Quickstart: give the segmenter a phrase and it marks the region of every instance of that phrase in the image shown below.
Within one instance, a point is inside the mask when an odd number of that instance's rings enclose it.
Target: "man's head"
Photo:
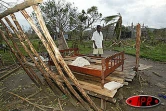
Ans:
[[[99,25],[97,25],[97,31],[100,32],[101,30],[101,26]]]

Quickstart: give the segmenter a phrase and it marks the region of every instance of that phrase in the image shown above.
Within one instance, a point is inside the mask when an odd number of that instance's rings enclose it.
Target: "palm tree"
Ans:
[[[105,21],[105,23],[110,26],[111,25],[117,24],[115,25],[114,34],[112,35],[116,35],[116,39],[119,40],[121,35],[122,19],[122,15],[121,17],[120,12],[118,15],[114,15],[105,17],[101,20]],[[113,21],[115,21],[117,17],[119,17],[117,21],[115,22]],[[108,24],[108,23],[109,23],[110,24]]]

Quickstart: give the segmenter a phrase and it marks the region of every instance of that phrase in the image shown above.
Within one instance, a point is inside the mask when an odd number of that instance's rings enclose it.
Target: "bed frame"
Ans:
[[[79,52],[78,48],[74,48],[70,49],[60,50],[60,52],[68,66],[71,70],[73,72],[81,73],[82,74],[86,74],[97,77],[101,78],[101,86],[103,87],[105,82],[106,81],[104,81],[107,76],[108,76],[113,72],[119,67],[122,66],[122,70],[123,72],[124,58],[124,52],[120,52],[110,56],[106,57],[87,56],[85,55],[79,54]],[[74,61],[78,56],[85,57],[89,59],[90,59],[90,64],[89,66],[85,66],[81,67],[70,65],[72,61]],[[49,66],[54,65],[52,61],[50,59],[48,62]]]

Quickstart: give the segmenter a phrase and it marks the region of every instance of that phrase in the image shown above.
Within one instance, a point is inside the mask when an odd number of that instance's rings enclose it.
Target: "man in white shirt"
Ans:
[[[93,41],[93,54],[95,55],[99,54],[100,58],[102,53],[103,55],[103,35],[101,31],[101,26],[99,25],[97,25],[97,30],[94,32],[91,40]]]

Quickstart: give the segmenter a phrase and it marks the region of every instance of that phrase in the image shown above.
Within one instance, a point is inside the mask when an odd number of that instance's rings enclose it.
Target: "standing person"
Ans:
[[[94,32],[91,40],[93,41],[93,53],[95,56],[99,54],[99,56],[100,58],[102,53],[103,55],[103,35],[101,31],[101,26],[99,25],[97,25],[97,30]]]

